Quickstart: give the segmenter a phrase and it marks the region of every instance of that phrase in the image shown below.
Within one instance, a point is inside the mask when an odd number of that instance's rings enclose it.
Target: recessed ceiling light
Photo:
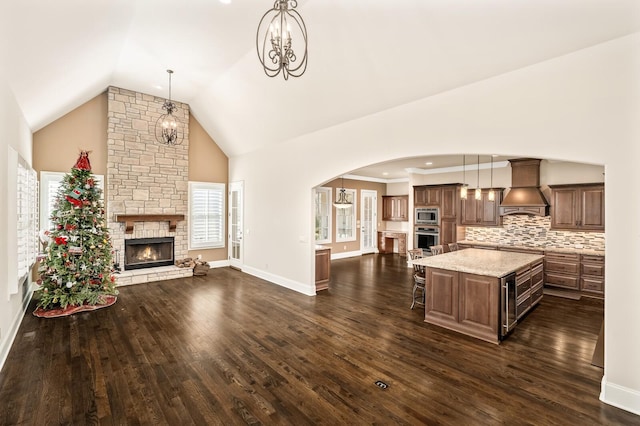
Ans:
[[[158,85],[154,85],[153,87],[157,89],[162,90],[163,88],[162,86]]]
[[[492,158],[493,156],[494,158],[499,156],[496,154],[492,154]]]
[[[383,172],[382,174],[383,176],[387,176],[390,174],[387,172]]]
[[[427,162],[426,161],[425,165],[429,166],[434,164],[431,162]]]
[[[230,4],[231,2],[231,0],[219,0],[221,3],[226,4]]]

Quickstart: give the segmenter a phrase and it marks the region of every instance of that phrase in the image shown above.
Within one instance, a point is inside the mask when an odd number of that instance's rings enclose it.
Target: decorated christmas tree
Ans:
[[[46,256],[39,266],[40,278],[37,282],[41,285],[37,311],[56,310],[67,310],[80,307],[87,307],[113,304],[116,295],[115,280],[112,274],[112,247],[105,221],[105,213],[101,197],[102,190],[97,186],[95,178],[92,173],[87,151],[82,151],[74,167],[64,178],[59,188],[51,216],[54,229],[48,231],[49,240],[45,252]]]

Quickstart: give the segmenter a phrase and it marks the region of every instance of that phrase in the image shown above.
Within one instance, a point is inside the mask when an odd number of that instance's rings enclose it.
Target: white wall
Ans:
[[[640,198],[627,187],[639,182],[637,120],[640,116],[638,87],[640,35],[636,34],[542,63],[281,143],[268,150],[230,159],[230,181],[244,180],[246,207],[245,270],[307,294],[313,294],[312,238],[313,232],[312,187],[343,173],[374,163],[413,156],[473,153],[560,159],[606,166],[607,208],[605,377],[601,396],[604,401],[640,413],[640,286],[638,279],[640,272]]]
[[[16,294],[10,294],[9,283],[15,284],[13,280],[17,280],[15,262],[15,254],[17,245],[16,236],[17,223],[15,209],[0,208],[0,369],[4,363],[24,313],[22,296],[23,292],[21,287]],[[30,163],[32,158],[31,143],[31,133],[14,96],[0,74],[0,126],[3,130],[3,136],[0,140],[0,199],[7,205],[15,205],[15,188],[8,188],[8,147],[10,146]],[[10,181],[15,183],[15,178]]]

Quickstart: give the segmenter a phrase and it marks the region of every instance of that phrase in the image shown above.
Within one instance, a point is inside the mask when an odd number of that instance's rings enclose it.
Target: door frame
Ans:
[[[228,237],[227,241],[229,266],[241,270],[243,265],[243,251],[244,245],[243,241],[244,203],[244,181],[229,182],[228,199],[228,210],[227,214],[228,224]],[[238,258],[236,259],[233,252],[233,219],[232,211],[235,206],[232,205],[232,192],[238,192],[238,197],[237,198],[239,206],[238,205],[239,212],[237,216],[239,224],[240,230]]]
[[[378,195],[376,190],[372,190],[360,189],[360,248],[361,254],[369,254],[377,252],[377,232],[378,202],[377,204]],[[373,197],[372,209],[373,207],[372,215],[371,240],[372,246],[365,248],[363,235],[364,233],[365,202],[365,197]]]

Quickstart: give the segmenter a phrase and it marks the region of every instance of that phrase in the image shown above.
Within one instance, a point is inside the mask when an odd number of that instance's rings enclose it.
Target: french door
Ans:
[[[229,229],[228,236],[228,256],[230,266],[238,269],[242,269],[243,237],[243,182],[233,182],[229,184],[229,191],[228,225]]]
[[[376,249],[377,241],[377,191],[369,190],[361,190],[361,209],[360,216],[361,228],[360,249],[362,254],[366,254],[375,253]]]

